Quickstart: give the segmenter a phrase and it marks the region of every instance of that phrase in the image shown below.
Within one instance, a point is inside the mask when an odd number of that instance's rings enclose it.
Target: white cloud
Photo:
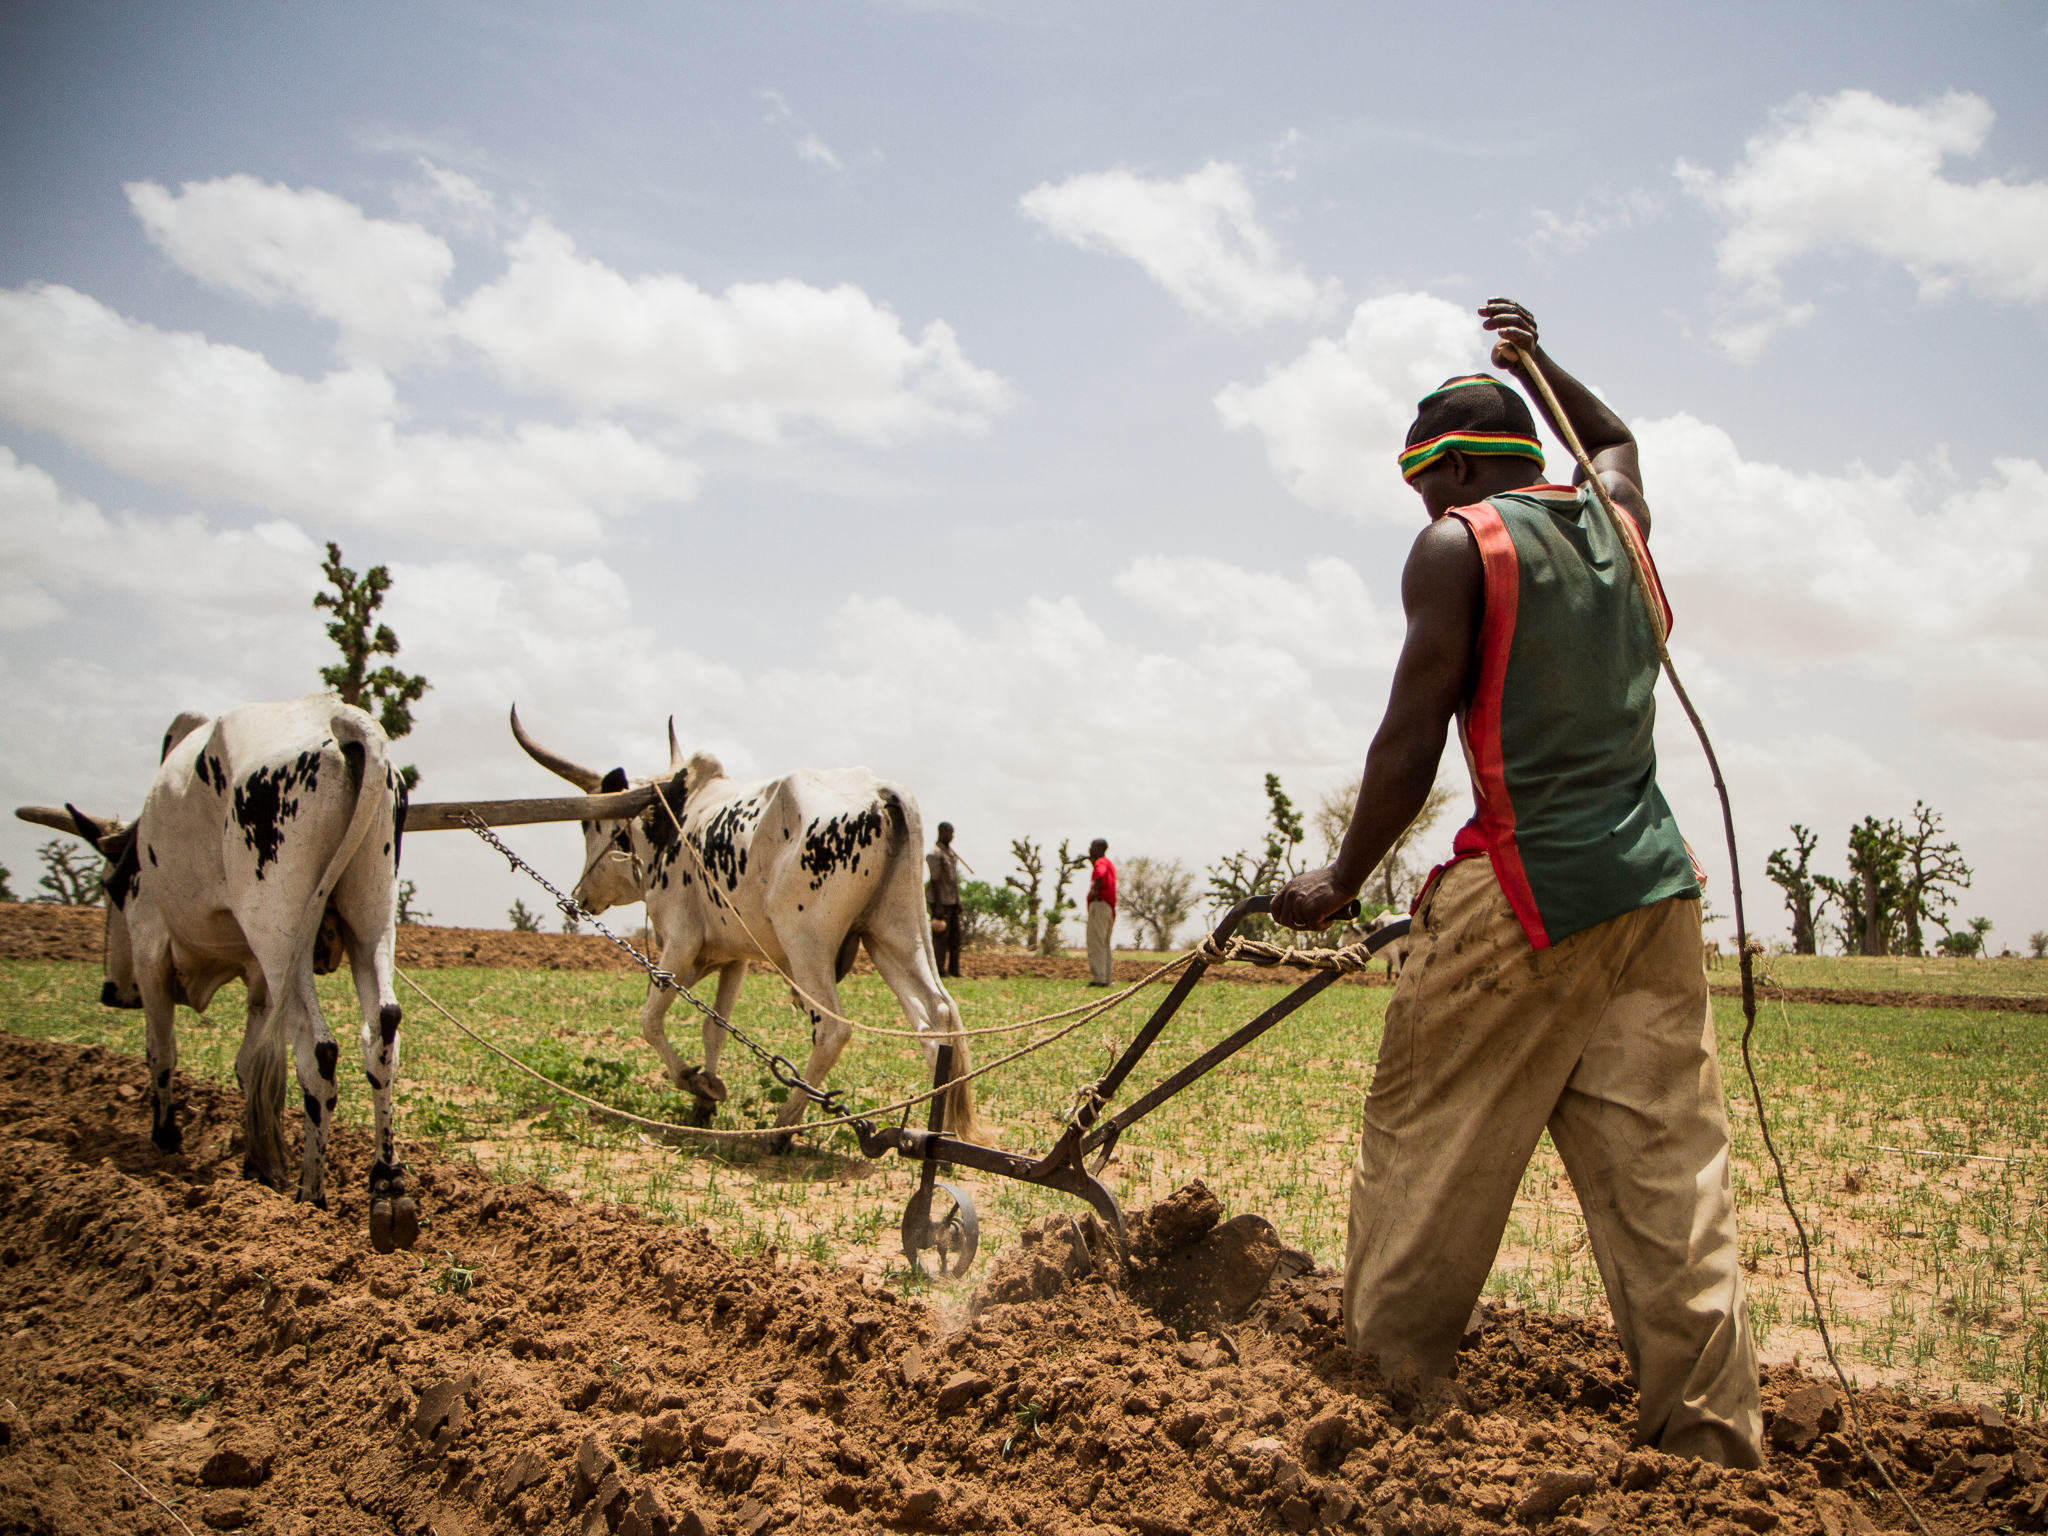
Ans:
[[[1356,569],[1346,561],[1325,554],[1310,558],[1301,582],[1270,572],[1252,572],[1213,557],[1150,555],[1137,560],[1116,575],[1114,585],[1121,594],[1158,615],[1200,628],[1214,639],[1275,645],[1319,665],[1391,669],[1405,631],[1398,617],[1381,612]]]
[[[417,161],[419,180],[400,184],[393,188],[394,203],[416,223],[423,225],[438,225],[464,237],[483,238],[498,232],[500,217],[495,194],[471,177],[421,156]]]
[[[695,466],[611,422],[581,422],[565,427],[536,421],[476,434],[399,430],[403,414],[389,377],[363,363],[312,381],[278,371],[257,353],[132,321],[68,287],[0,291],[0,414],[55,434],[143,480],[335,523],[412,529],[501,542],[557,543],[596,537],[602,516],[650,502],[688,500],[697,490]]]
[[[318,189],[296,190],[233,176],[184,185],[176,195],[150,182],[130,184],[130,201],[161,250],[202,282],[265,304],[289,302],[336,324],[343,356],[390,367],[443,349],[451,337],[468,343],[510,386],[591,412],[637,411],[766,443],[806,424],[873,445],[899,442],[935,431],[979,432],[1012,400],[1001,378],[967,361],[950,325],[933,320],[913,341],[898,317],[851,283],[827,289],[794,280],[736,283],[714,296],[675,272],[629,277],[578,252],[569,234],[538,218],[506,245],[506,272],[458,300],[444,293],[454,260],[447,244],[418,224],[370,219],[354,205]],[[469,179],[422,162],[440,202],[479,216],[492,212],[489,194]]]
[[[838,173],[844,174],[844,165],[840,158],[790,107],[780,92],[772,89],[764,89],[757,94],[771,106],[765,121],[772,126],[779,126],[794,135],[793,146],[799,158],[811,163],[822,165]]]
[[[2032,459],[2001,459],[1974,485],[1962,485],[1940,460],[1879,474],[1857,464],[1832,475],[1744,459],[1727,432],[1686,415],[1635,424],[1654,521],[1655,554],[1672,594],[1679,630],[1725,654],[1745,654],[1790,674],[1843,665],[1909,689],[1926,715],[2000,737],[2048,742],[2048,470]]]
[[[1716,248],[1717,266],[1750,315],[1733,318],[1721,337],[1728,352],[1744,359],[1757,355],[1777,326],[1801,321],[1811,306],[1788,304],[1783,293],[1785,268],[1805,256],[1860,251],[1901,266],[1918,282],[1923,299],[1940,299],[1960,287],[1992,298],[2048,305],[2048,181],[2008,182],[1996,176],[1968,184],[1942,175],[1946,158],[1974,156],[1982,149],[1994,120],[1990,104],[1975,95],[1953,91],[1917,107],[1896,104],[1859,89],[1822,98],[1799,96],[1774,113],[1768,128],[1746,141],[1742,161],[1724,175],[1681,161],[1675,171],[1682,185],[1726,226]]]
[[[269,307],[288,301],[336,323],[342,356],[389,365],[400,363],[436,340],[443,326],[443,288],[453,269],[453,254],[447,244],[419,225],[368,218],[358,206],[319,188],[293,189],[240,174],[203,182],[185,182],[177,194],[147,180],[125,184],[130,204],[152,242],[176,265],[209,286]]]
[[[1123,169],[1076,176],[1058,184],[1043,183],[1020,198],[1021,210],[1062,238],[1086,250],[1112,251],[1130,258],[1193,314],[1238,325],[1257,325],[1276,318],[1307,319],[1329,312],[1342,300],[1336,280],[1318,282],[1283,261],[1276,242],[1257,217],[1252,190],[1239,166],[1212,160],[1201,169],[1175,181],[1148,179]]]
[[[113,593],[147,608],[168,603],[183,621],[223,644],[284,612],[305,612],[319,583],[320,549],[296,525],[279,520],[247,530],[214,528],[196,514],[157,519],[125,512],[109,517],[90,502],[63,493],[50,475],[0,444],[0,630],[36,629],[66,616],[66,598],[80,592]]]
[[[825,290],[793,280],[735,284],[716,297],[674,273],[629,279],[603,264],[579,255],[567,234],[539,221],[509,246],[510,265],[503,277],[471,294],[453,321],[455,332],[485,355],[511,384],[594,410],[636,408],[760,441],[774,441],[793,424],[810,422],[859,441],[886,444],[937,430],[979,431],[1010,399],[1003,380],[967,361],[950,326],[935,320],[912,342],[898,318],[851,284]]]
[[[1531,210],[1532,229],[1521,241],[1533,256],[1568,255],[1581,251],[1605,235],[1630,228],[1663,212],[1664,199],[1639,188],[1623,194],[1602,196],[1580,205],[1569,220],[1544,207]]]
[[[1447,377],[1481,368],[1487,355],[1475,317],[1465,309],[1425,293],[1398,293],[1360,303],[1343,337],[1315,339],[1296,360],[1272,368],[1257,386],[1233,383],[1216,395],[1215,404],[1226,426],[1259,430],[1275,472],[1291,492],[1312,505],[1406,524],[1418,522],[1421,505],[1400,478],[1396,460],[1419,399]]]

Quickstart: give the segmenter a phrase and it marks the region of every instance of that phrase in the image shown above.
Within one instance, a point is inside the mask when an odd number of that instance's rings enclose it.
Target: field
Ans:
[[[2037,1420],[2048,1405],[2048,1018],[2038,1013],[1766,1003],[1753,1044],[1768,1111],[1816,1250],[1824,1311],[1851,1377],[1933,1396],[2000,1400],[2008,1412]],[[504,1181],[528,1179],[709,1232],[733,1252],[799,1254],[906,1286],[895,1233],[913,1178],[900,1160],[865,1161],[846,1132],[806,1139],[784,1159],[738,1146],[673,1145],[593,1118],[473,1046],[401,987],[406,1010],[401,1135]],[[1287,1242],[1326,1263],[1341,1261],[1347,1176],[1359,1096],[1374,1058],[1388,991],[1347,985],[1333,990],[1129,1133],[1109,1176],[1128,1209],[1202,1177],[1233,1210],[1265,1214]],[[636,1027],[642,988],[627,973],[442,969],[415,976],[446,1007],[547,1075],[614,1105],[660,1120],[680,1113]],[[1796,1244],[1770,1178],[1738,1052],[1739,1008],[1716,1001],[1734,1134],[1735,1176],[1756,1331],[1767,1360],[1816,1366],[1820,1339],[1794,1264]],[[1605,1304],[1567,1179],[1546,1141],[1525,1180],[1489,1293],[1531,1311],[1605,1318]],[[984,1106],[1007,1148],[1029,1152],[1050,1145],[1076,1087],[1093,1079],[1142,1020],[1144,995],[1052,1047],[985,1080]],[[88,964],[0,962],[0,1026],[23,1036],[140,1051],[139,1018],[97,1006],[98,970]],[[1773,959],[1775,980],[1791,987],[2039,996],[2048,986],[2048,963]],[[1282,993],[1279,986],[1203,985],[1133,1082],[1140,1090]],[[1008,978],[955,984],[969,1027],[986,1029],[1068,1009],[1094,996],[1072,981]],[[834,1079],[873,1106],[916,1092],[917,1057],[904,1039],[857,1036]],[[1034,1218],[1076,1203],[1008,1181],[962,1176],[981,1210],[983,1268]],[[180,1019],[183,1070],[230,1080],[241,1007],[230,992],[206,1020]],[[755,978],[740,1007],[741,1026],[800,1060],[802,1039],[773,979]],[[765,1124],[779,1090],[733,1046],[721,1066],[734,1091],[720,1125]],[[845,984],[848,1014],[868,1025],[902,1027],[889,995],[872,976]],[[328,977],[322,991],[338,1036],[353,1040],[355,1003],[342,978]],[[977,1040],[977,1062],[1015,1048],[1029,1033]],[[361,1124],[365,1098],[343,1092],[343,1120]],[[680,1004],[670,1015],[679,1044],[696,1034]]]

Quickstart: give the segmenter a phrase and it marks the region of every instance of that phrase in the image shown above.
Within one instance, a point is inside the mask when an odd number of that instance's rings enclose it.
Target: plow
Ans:
[[[978,1242],[978,1220],[970,1195],[937,1177],[943,1163],[1061,1192],[1087,1202],[1124,1250],[1129,1243],[1120,1203],[1100,1177],[1126,1130],[1271,1030],[1339,979],[1337,968],[1321,970],[1107,1119],[1100,1116],[1162,1034],[1244,919],[1268,911],[1271,897],[1260,895],[1241,900],[1226,915],[1133,1040],[1101,1078],[1082,1090],[1064,1133],[1048,1152],[1036,1158],[958,1139],[939,1130],[941,1099],[934,1096],[928,1129],[878,1127],[868,1120],[853,1123],[864,1155],[877,1160],[893,1152],[920,1165],[920,1182],[904,1213],[901,1230],[904,1259],[920,1270],[928,1252],[941,1275],[962,1275],[972,1263]],[[1358,947],[1369,956],[1407,935],[1410,923],[1404,918],[1370,934]],[[948,1081],[951,1046],[940,1045],[933,1087]],[[938,1215],[939,1198],[951,1204]]]

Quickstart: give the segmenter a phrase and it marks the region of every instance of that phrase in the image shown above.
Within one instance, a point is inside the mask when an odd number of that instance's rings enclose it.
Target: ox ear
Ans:
[[[104,823],[81,812],[73,805],[67,802],[65,808],[71,817],[78,835],[98,847],[109,829]]]
[[[689,785],[694,789],[700,789],[707,784],[725,777],[725,771],[721,761],[709,751],[700,750],[691,756],[685,769]]]
[[[677,829],[671,817],[680,818],[687,798],[687,770],[678,770],[659,792],[658,798],[646,813],[645,829],[651,845],[658,850],[666,849],[676,841]]]
[[[598,787],[600,793],[615,793],[622,792],[628,788],[628,779],[624,767],[616,767],[604,775]]]

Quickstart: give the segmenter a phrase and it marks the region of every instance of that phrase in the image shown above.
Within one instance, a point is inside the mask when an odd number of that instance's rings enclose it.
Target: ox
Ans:
[[[767,960],[795,983],[791,1003],[810,1020],[812,1045],[803,1080],[821,1088],[851,1036],[836,990],[863,943],[935,1066],[939,1043],[952,1041],[951,1079],[972,1070],[956,1006],[940,982],[923,895],[922,831],[918,808],[908,791],[862,770],[802,771],[757,784],[730,781],[716,756],[701,750],[684,761],[670,724],[670,777],[662,790],[694,852],[685,851],[661,802],[629,821],[585,822],[586,863],[573,895],[588,913],[643,900],[661,964],[688,986],[712,970],[720,973],[715,1012],[730,1019],[751,961]],[[675,994],[651,985],[641,1019],[643,1037],[660,1054],[673,1085],[693,1095],[692,1124],[707,1125],[728,1091],[716,1071],[725,1032],[709,1018],[703,1022],[704,1064],[686,1067],[670,1044],[662,1022]],[[523,731],[514,708],[510,726],[520,745],[533,759],[589,794],[628,788],[622,767],[602,776],[539,745]],[[947,1126],[962,1139],[981,1140],[971,1081],[957,1081],[946,1096]],[[777,1126],[795,1126],[806,1110],[802,1095],[792,1094],[777,1115]]]
[[[387,759],[387,738],[372,717],[323,693],[288,703],[249,705],[212,718],[182,713],[166,735],[159,769],[135,823],[25,807],[18,816],[85,837],[108,858],[104,1004],[145,1011],[155,1146],[167,1152],[181,1151],[183,1136],[171,1090],[177,1003],[203,1011],[221,985],[238,976],[246,982],[249,1014],[235,1070],[244,1095],[245,1175],[282,1190],[287,1177],[285,1048],[288,1044],[303,1096],[304,1142],[297,1197],[323,1208],[326,1141],[337,1100],[338,1047],[323,1017],[313,980],[347,955],[361,1006],[363,1064],[372,1090],[376,1159],[370,1173],[370,1235],[379,1252],[414,1245],[418,1216],[393,1152],[392,1107],[401,1015],[392,987],[396,879],[405,792]]]

